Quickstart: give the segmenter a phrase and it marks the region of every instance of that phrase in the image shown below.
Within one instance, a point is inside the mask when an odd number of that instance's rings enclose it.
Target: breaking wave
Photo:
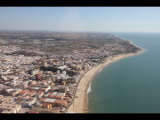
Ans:
[[[87,93],[91,92],[91,84],[90,82],[88,89],[87,88]]]

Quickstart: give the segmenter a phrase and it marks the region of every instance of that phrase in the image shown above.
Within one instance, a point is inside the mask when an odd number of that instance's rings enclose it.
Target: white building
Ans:
[[[21,105],[13,104],[1,104],[0,107],[1,112],[2,111],[6,111],[4,112],[1,113],[7,113],[5,112],[10,113],[16,113],[21,110]]]
[[[1,76],[2,79],[6,81],[7,79],[7,77],[3,76]]]
[[[33,75],[37,74],[39,71],[38,69],[34,69],[36,70],[32,70],[31,73]]]
[[[62,66],[57,67],[62,70],[63,70],[68,66],[64,65]]]
[[[63,76],[67,75],[66,74],[66,71],[62,71]]]

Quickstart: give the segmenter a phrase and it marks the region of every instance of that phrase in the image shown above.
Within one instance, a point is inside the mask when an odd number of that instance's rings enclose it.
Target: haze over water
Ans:
[[[89,94],[89,109],[90,113],[160,113],[160,33],[116,33],[115,35],[120,37],[126,40],[131,41],[138,46],[146,50],[140,54],[122,59],[116,62],[112,63],[106,67],[93,78],[91,85],[91,91]]]

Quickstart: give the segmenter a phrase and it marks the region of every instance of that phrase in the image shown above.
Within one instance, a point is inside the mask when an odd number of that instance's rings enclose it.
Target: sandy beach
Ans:
[[[109,60],[106,62],[98,65],[94,67],[86,73],[85,73],[80,82],[77,88],[76,96],[77,96],[79,97],[74,99],[74,104],[72,104],[66,113],[89,113],[88,108],[88,97],[87,90],[90,83],[92,79],[97,72],[109,64],[113,62],[115,62],[121,59],[135,55],[136,55],[144,51],[145,50],[142,50],[136,53],[122,54],[121,54],[111,60]]]

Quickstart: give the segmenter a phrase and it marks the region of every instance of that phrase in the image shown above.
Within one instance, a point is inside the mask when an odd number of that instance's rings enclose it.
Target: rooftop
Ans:
[[[51,105],[51,103],[44,103],[41,105],[46,106]]]
[[[56,98],[62,98],[64,96],[53,95],[49,95],[46,97],[53,98],[51,97]]]
[[[48,102],[54,102],[56,100],[54,99],[48,99],[48,98],[43,101]]]
[[[56,100],[54,99],[42,98],[38,101],[43,102],[54,102]]]
[[[67,100],[55,100],[54,104],[55,103],[62,103],[66,104],[67,102]]]
[[[39,91],[36,93],[44,93],[44,91]]]

